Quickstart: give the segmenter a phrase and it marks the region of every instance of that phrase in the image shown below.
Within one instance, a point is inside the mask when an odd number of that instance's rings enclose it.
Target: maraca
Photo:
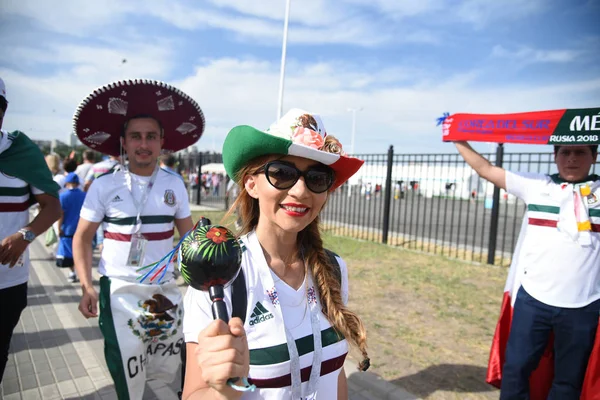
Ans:
[[[234,281],[241,267],[242,253],[242,247],[231,231],[225,227],[211,224],[210,220],[202,217],[195,228],[187,234],[180,244],[180,255],[179,260],[180,270],[185,282],[197,290],[208,291],[212,304],[213,319],[220,319],[227,323],[229,318],[224,300],[224,288]],[[242,380],[246,386],[238,386],[234,384],[239,378],[232,378],[227,381],[230,386],[240,391],[254,390],[255,385],[249,385],[245,376]]]
[[[180,245],[180,269],[185,282],[197,290],[208,291],[212,302],[213,317],[228,322],[229,318],[224,301],[224,286],[228,286],[236,277],[241,266],[242,250],[240,244],[231,231],[225,227],[211,224],[210,220],[202,217],[193,231],[189,232]]]

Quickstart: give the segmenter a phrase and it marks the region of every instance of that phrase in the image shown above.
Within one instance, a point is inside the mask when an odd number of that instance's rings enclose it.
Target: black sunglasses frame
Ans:
[[[264,172],[267,181],[275,188],[279,190],[287,190],[294,186],[301,177],[304,177],[304,181],[307,188],[312,192],[318,194],[328,191],[333,185],[335,181],[335,172],[330,167],[324,166],[309,167],[306,171],[302,171],[293,164],[285,161],[278,160],[274,160],[267,163],[258,170],[257,173]],[[296,177],[289,186],[283,187],[278,187],[272,182],[268,172],[269,171],[269,167],[278,164],[289,167],[296,172]],[[309,178],[309,173],[316,170],[322,172],[330,172],[331,180],[325,189],[321,191],[316,191],[311,188],[312,182]]]

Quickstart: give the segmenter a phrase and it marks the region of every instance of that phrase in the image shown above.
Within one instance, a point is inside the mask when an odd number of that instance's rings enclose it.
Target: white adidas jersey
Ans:
[[[135,282],[143,274],[132,267],[126,265],[131,245],[130,241],[135,229],[137,211],[132,195],[140,202],[142,194],[152,177],[132,174],[132,193],[127,187],[125,174],[121,169],[98,177],[94,180],[88,191],[80,214],[81,218],[93,222],[103,222],[104,238],[103,249],[98,270],[101,275]],[[174,220],[190,217],[190,212],[188,194],[181,179],[159,168],[145,205],[141,213],[142,226],[140,231],[148,241],[145,247],[145,256],[140,265],[146,265],[159,261],[173,249]],[[171,263],[163,281],[167,281],[172,278],[173,266]]]
[[[0,241],[18,231],[29,223],[29,216],[30,198],[34,195],[44,194],[41,190],[31,186],[19,178],[13,177],[0,172],[0,217],[3,221],[0,224]],[[24,252],[17,262],[14,267],[10,268],[8,264],[0,264],[0,289],[8,288],[22,284],[28,281],[29,275],[30,260],[29,255],[29,248],[26,248]]]
[[[515,262],[521,265],[523,272],[518,278],[529,294],[539,301],[551,306],[569,308],[580,308],[600,299],[600,181],[591,182],[591,192],[589,196],[585,196],[591,225],[590,239],[592,245],[582,246],[557,228],[562,200],[565,196],[565,189],[563,185],[554,181],[552,176],[533,173],[514,173],[507,170],[506,177],[507,192],[521,198],[527,205],[527,227],[519,237],[522,251],[518,252]],[[570,190],[567,195],[573,195]]]
[[[300,359],[300,368],[304,369],[312,366],[313,354],[313,343],[310,319],[310,310],[306,308],[307,295],[305,283],[296,291],[272,273],[278,296],[275,302],[266,291],[259,277],[258,268],[269,269],[256,234],[251,233],[241,238],[246,248],[243,254],[242,265],[246,280],[248,303],[244,327],[247,335],[250,352],[250,371],[249,376],[259,388],[253,392],[245,392],[241,399],[290,399],[292,395],[290,383],[290,364],[285,335],[273,307],[280,307],[285,325],[290,331],[296,342]],[[323,347],[321,372],[316,399],[337,399],[338,377],[348,351],[348,344],[345,339],[339,340],[325,315],[321,312],[320,321]],[[189,287],[184,298],[184,315],[183,330],[186,342],[196,342],[200,332],[212,322],[211,302],[207,293]],[[342,259],[338,257],[342,278],[342,299],[347,304],[348,294],[348,280],[346,266]],[[226,287],[225,292],[225,301],[230,316],[232,311],[231,298],[231,287]],[[308,277],[308,292],[315,289],[312,279]],[[305,391],[308,382],[303,379],[302,387]],[[317,308],[321,309],[320,301],[317,296]]]

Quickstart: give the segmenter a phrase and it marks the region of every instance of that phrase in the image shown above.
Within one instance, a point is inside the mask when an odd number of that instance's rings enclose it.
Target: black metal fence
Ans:
[[[187,186],[189,194],[190,202],[197,205],[202,205],[219,209],[224,209],[228,208],[228,200],[226,194],[227,184],[229,180],[222,166],[222,155],[214,153],[191,153],[186,155],[179,155],[179,173],[183,176]]]
[[[470,261],[509,266],[525,210],[523,202],[479,177],[458,154],[395,154],[391,146],[387,154],[356,154],[366,162],[361,170],[347,182],[331,194],[321,216],[325,230],[337,234]],[[556,173],[553,153],[503,153],[503,146],[498,146],[496,153],[482,154],[491,162],[512,171],[548,173]],[[190,197],[193,202],[226,210],[227,204],[224,187],[219,193]],[[195,167],[220,162],[220,154],[206,155],[195,161]],[[600,170],[600,164],[596,164],[593,170]]]

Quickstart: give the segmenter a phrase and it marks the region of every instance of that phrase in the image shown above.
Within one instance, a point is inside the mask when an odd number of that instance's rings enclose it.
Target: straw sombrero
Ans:
[[[175,87],[159,81],[138,79],[118,81],[96,89],[81,102],[74,116],[74,130],[82,143],[96,151],[115,156],[119,156],[120,150],[120,138],[125,122],[132,117],[141,114],[150,115],[159,120],[164,129],[164,141],[163,150],[169,152],[179,151],[195,143],[201,136],[205,127],[205,119],[201,108],[192,98]]]

